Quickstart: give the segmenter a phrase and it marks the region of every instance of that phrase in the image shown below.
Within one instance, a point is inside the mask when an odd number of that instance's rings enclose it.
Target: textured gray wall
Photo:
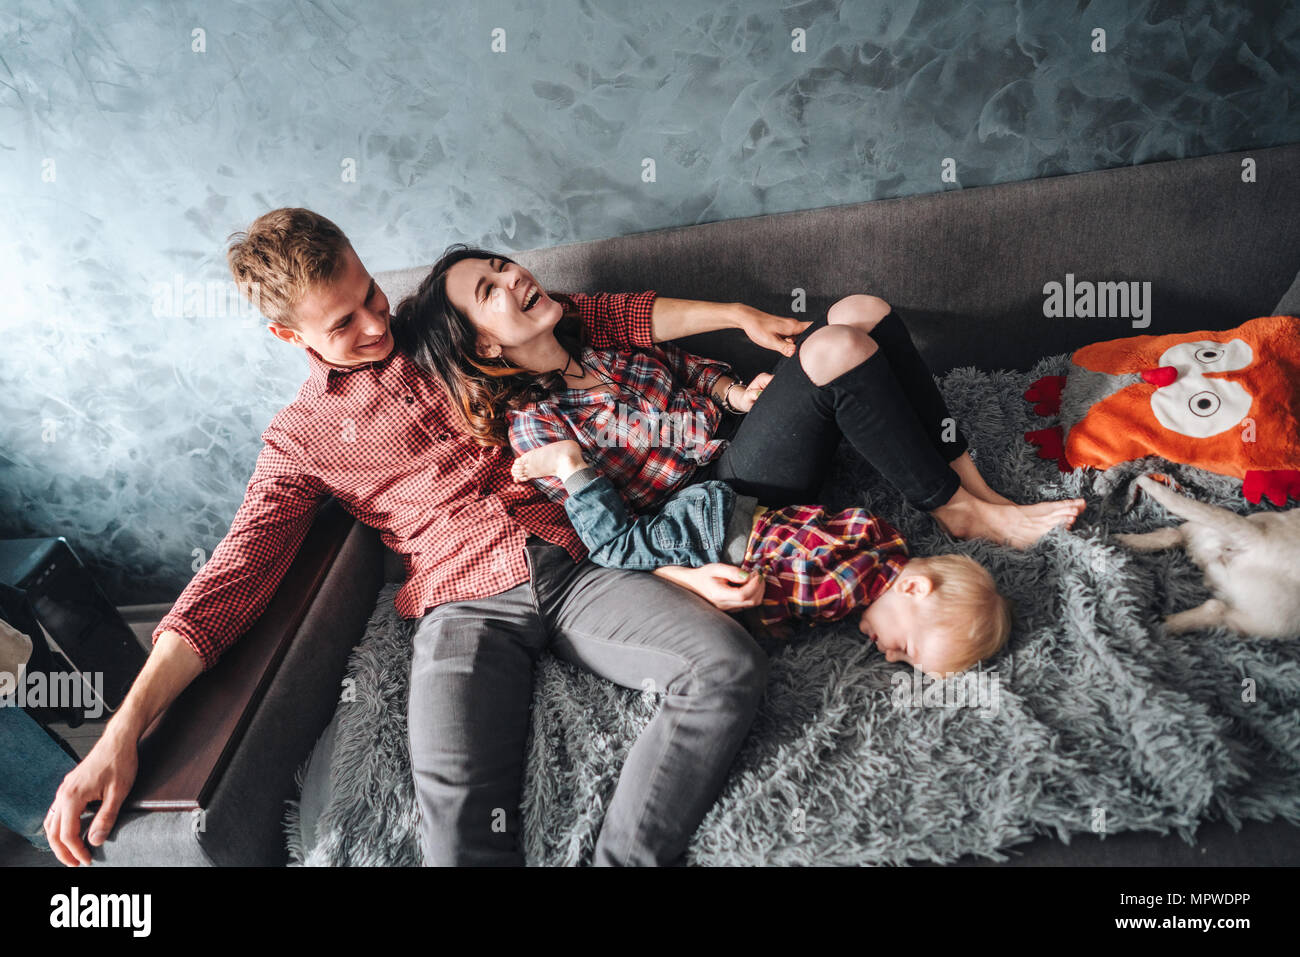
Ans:
[[[447,243],[462,240],[516,250],[658,228],[957,188],[939,181],[941,159],[956,158],[958,185],[969,186],[1300,141],[1300,17],[1295,4],[1179,2],[1008,3],[831,2],[781,3],[765,0],[402,2],[184,3],[32,0],[0,8],[0,303],[0,536],[67,535],[119,603],[171,599],[222,536],[243,493],[266,422],[294,392],[307,366],[301,353],[274,343],[253,316],[222,314],[224,237],[271,206],[308,205],[338,221],[373,271],[432,261]],[[1108,53],[1090,52],[1092,28],[1107,30]],[[213,300],[195,302],[189,285],[212,282]],[[656,159],[657,182],[642,182],[642,158]],[[806,29],[806,52],[792,52],[792,29]],[[491,50],[494,28],[505,30],[505,53]]]

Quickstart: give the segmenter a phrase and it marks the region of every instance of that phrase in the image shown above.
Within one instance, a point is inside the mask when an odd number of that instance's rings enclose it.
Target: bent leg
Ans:
[[[801,366],[799,353],[810,336],[828,325],[823,316],[796,338],[797,352],[778,361],[771,380],[747,415],[742,416],[739,426],[720,457],[692,476],[691,482],[714,478],[725,481],[740,493],[757,497],[765,506],[781,506],[815,500],[841,437],[832,402],[811,382]]]
[[[886,356],[907,402],[911,405],[929,438],[946,462],[952,463],[968,451],[969,444],[947,407],[931,371],[917,349],[904,323],[888,302],[878,297],[866,295],[853,295],[837,301],[828,312],[829,323],[847,325],[869,333],[875,343]]]
[[[969,443],[951,414],[929,368],[917,349],[904,322],[885,300],[870,295],[851,295],[834,304],[827,315],[830,322],[852,326],[872,335],[873,340],[888,359],[903,392],[936,449],[958,475],[962,487],[972,495],[987,502],[1011,506],[1017,504],[990,487],[970,456]]]
[[[957,538],[982,538],[1024,549],[1055,527],[1072,524],[1086,504],[1081,498],[1019,506],[991,490],[980,476],[930,374],[893,310],[883,317],[867,316],[872,331],[866,333],[859,322],[816,322],[801,334],[795,356],[783,360],[722,455],[691,479],[720,479],[767,505],[780,506],[814,499],[841,434],[917,508],[928,512]],[[894,372],[894,355],[904,371],[905,385]],[[880,299],[871,305],[877,314],[886,304]]]
[[[724,480],[742,493],[756,496],[764,505],[779,506],[815,500],[839,440],[845,438],[919,509],[930,509],[949,500],[960,487],[960,480],[937,450],[941,424],[935,423],[932,438],[905,397],[888,361],[870,336],[855,324],[822,319],[801,334],[796,355],[779,363],[771,380],[712,469],[697,476]]]
[[[562,550],[530,550],[540,608],[555,632],[551,649],[556,655],[623,686],[639,690],[650,687],[664,695],[661,708],[630,749],[596,843],[593,860],[596,865],[669,865],[682,856],[695,830],[716,799],[757,712],[765,688],[768,663],[766,655],[741,625],[688,591],[647,573],[601,568],[588,562],[575,566]]]
[[[526,583],[495,597],[438,605],[420,622],[413,640],[408,724],[411,764],[422,817],[421,843],[428,866],[524,864],[519,838],[519,812],[535,660],[545,639]]]
[[[890,362],[870,335],[853,326],[829,326],[810,337],[800,349],[800,362],[810,382],[829,397],[840,430],[859,452],[918,509],[929,510],[948,502],[960,487],[960,480],[937,449],[915,409],[909,404]]]

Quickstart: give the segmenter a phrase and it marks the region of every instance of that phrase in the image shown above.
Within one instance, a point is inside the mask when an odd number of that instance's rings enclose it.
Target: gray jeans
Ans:
[[[411,761],[422,818],[421,841],[427,865],[523,864],[518,825],[534,666],[543,649],[625,687],[641,690],[647,677],[664,696],[661,708],[630,749],[594,848],[594,865],[663,865],[675,863],[721,789],[731,763],[751,725],[765,687],[768,657],[742,626],[694,594],[648,573],[601,568],[588,561],[577,564],[563,549],[531,536],[526,547],[531,581],[492,597],[443,604],[428,612],[416,630],[410,676],[409,729]]]

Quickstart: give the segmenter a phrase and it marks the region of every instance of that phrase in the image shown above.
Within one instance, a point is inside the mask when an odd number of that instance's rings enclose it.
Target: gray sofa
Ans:
[[[526,252],[516,257],[558,290],[657,290],[663,296],[742,302],[788,316],[794,289],[804,289],[810,318],[847,293],[869,290],[897,306],[936,374],[957,366],[1027,369],[1037,358],[1134,332],[1126,320],[1045,318],[1043,285],[1067,279],[1151,282],[1153,333],[1230,327],[1257,315],[1300,312],[1300,144],[1246,152],[668,230]],[[283,826],[285,801],[298,797],[293,778],[333,715],[348,654],[360,638],[383,582],[400,576],[400,565],[371,532],[332,504],[325,508],[271,605],[251,631],[161,717],[142,744],[140,777],[111,839],[94,857],[110,864],[285,864],[287,857]],[[1198,848],[1175,838],[1136,833],[1064,843],[1044,837],[1013,852],[1013,863],[1106,864],[1279,864],[1300,862],[1300,828],[1249,821],[1239,834],[1223,823],[1202,827]],[[769,365],[773,357],[729,331],[683,341],[693,351],[730,360],[746,377]],[[379,281],[394,303],[415,286],[425,269],[380,274]],[[1242,181],[1245,158],[1255,161],[1256,182]]]

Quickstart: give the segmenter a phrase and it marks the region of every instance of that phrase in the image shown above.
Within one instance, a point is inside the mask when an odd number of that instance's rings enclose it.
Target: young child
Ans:
[[[898,530],[860,507],[829,514],[819,506],[798,505],[769,511],[721,481],[704,481],[679,490],[654,514],[633,518],[613,483],[587,464],[577,441],[559,441],[530,451],[516,458],[511,471],[518,482],[555,475],[565,484],[565,509],[594,562],[603,566],[649,570],[668,565],[699,566],[722,561],[765,576],[761,621],[768,628],[799,619],[808,622],[838,620],[861,608],[858,628],[892,661],[904,661],[930,675],[963,671],[999,651],[1010,632],[1010,609],[987,570],[965,555],[912,557]]]

